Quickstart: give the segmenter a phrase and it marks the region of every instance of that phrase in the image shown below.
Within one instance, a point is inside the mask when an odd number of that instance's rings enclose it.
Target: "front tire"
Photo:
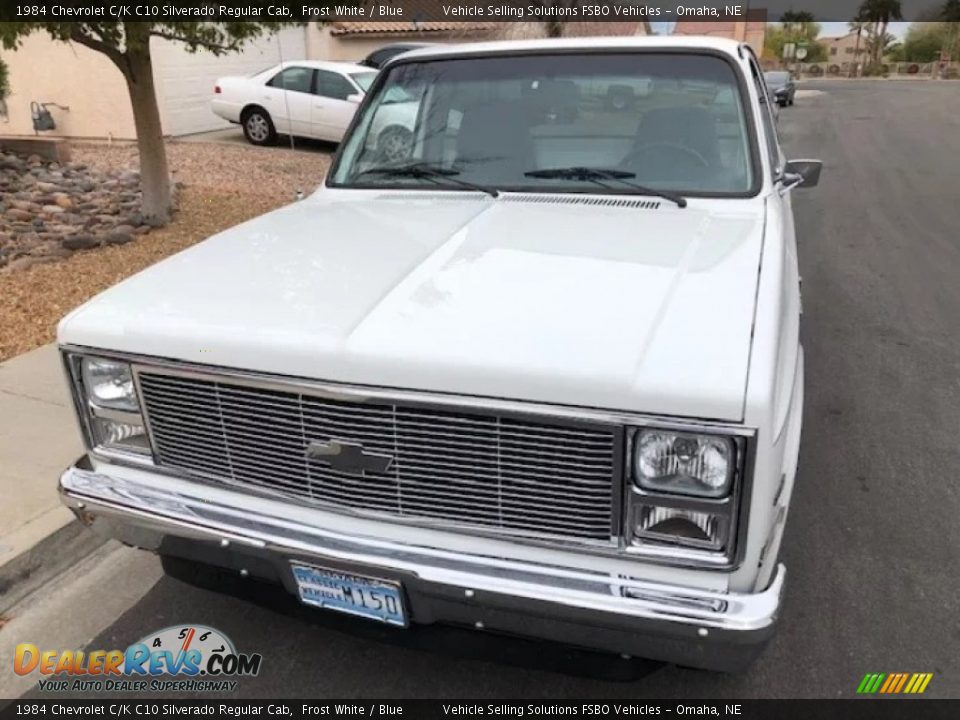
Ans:
[[[261,108],[256,107],[245,111],[242,123],[244,134],[248,142],[254,145],[261,146],[274,144],[277,136],[275,128],[269,114]]]

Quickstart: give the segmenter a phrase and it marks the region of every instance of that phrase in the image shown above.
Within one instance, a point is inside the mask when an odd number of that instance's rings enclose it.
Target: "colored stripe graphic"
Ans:
[[[907,680],[908,676],[906,673],[902,673],[900,680],[897,685],[893,692],[897,693],[901,692],[901,691]]]
[[[932,673],[867,673],[863,677],[856,690],[857,694],[922,694],[926,689],[932,678]]]

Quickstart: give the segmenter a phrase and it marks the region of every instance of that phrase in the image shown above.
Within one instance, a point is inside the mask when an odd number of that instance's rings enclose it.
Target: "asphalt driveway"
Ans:
[[[783,110],[779,124],[792,157],[820,157],[826,162],[820,188],[795,194],[803,286],[807,388],[801,468],[781,557],[788,567],[788,590],[780,631],[761,660],[743,675],[727,676],[575,652],[553,646],[495,638],[461,630],[429,628],[403,633],[313,612],[270,594],[257,594],[252,603],[195,589],[163,578],[89,644],[97,648],[124,646],[154,629],[181,622],[205,623],[221,629],[244,651],[264,654],[261,676],[242,683],[238,696],[489,697],[565,698],[570,697],[850,697],[866,672],[933,672],[928,696],[960,698],[960,441],[960,83],[824,81],[806,84],[794,107]],[[104,588],[154,581],[156,560],[147,557],[105,572]]]

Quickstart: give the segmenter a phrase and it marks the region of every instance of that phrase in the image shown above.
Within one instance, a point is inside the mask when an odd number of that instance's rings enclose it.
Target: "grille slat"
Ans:
[[[611,533],[617,428],[607,427],[533,421],[481,411],[397,405],[385,401],[359,402],[321,398],[292,385],[289,390],[259,387],[223,378],[193,377],[141,369],[138,379],[158,464],[252,491],[264,491],[302,502],[370,512],[411,521],[440,522],[568,539],[610,542]],[[358,476],[306,455],[307,445],[312,441],[358,443],[365,452],[392,456],[392,462],[385,473],[366,471]]]

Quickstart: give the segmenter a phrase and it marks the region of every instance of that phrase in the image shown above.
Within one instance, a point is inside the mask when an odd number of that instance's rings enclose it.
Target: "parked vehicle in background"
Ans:
[[[238,226],[142,272],[70,313],[57,333],[88,453],[59,480],[63,501],[94,530],[160,554],[168,574],[208,586],[239,577],[281,584],[306,604],[393,625],[442,622],[712,669],[740,670],[758,654],[775,629],[786,583],[779,551],[796,476],[805,393],[798,266],[791,192],[819,180],[820,162],[785,160],[758,60],[748,45],[714,38],[637,37],[483,43],[417,50],[384,68],[321,188],[308,198]],[[631,113],[608,105],[589,88],[627,86],[639,75],[653,80]],[[410,124],[402,156],[385,159],[383,136],[399,114]]]
[[[214,113],[230,122],[240,124],[248,141],[256,145],[266,145],[275,142],[277,135],[282,134],[339,142],[356,112],[356,108],[377,75],[376,71],[362,65],[316,61],[288,61],[248,77],[230,76],[217,79],[210,107]]]
[[[430,46],[430,43],[394,43],[382,47],[372,52],[359,62],[360,64],[371,68],[379,69],[383,67],[389,60],[398,55],[409,51]]]
[[[788,105],[793,106],[796,90],[796,85],[790,72],[786,71],[771,71],[763,74],[768,88],[775,101],[780,107],[784,107]]]

